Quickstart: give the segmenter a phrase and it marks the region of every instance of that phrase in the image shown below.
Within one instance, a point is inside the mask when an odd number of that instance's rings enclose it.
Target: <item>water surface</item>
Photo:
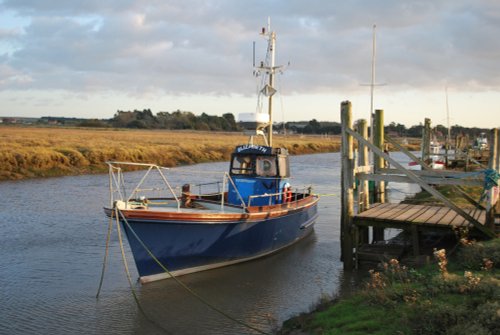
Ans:
[[[0,196],[4,203],[0,207],[0,323],[0,334],[164,334],[166,329],[170,334],[257,334],[252,331],[222,316],[203,304],[172,280],[165,280],[145,285],[133,283],[141,305],[152,322],[141,314],[131,293],[125,274],[115,229],[111,240],[109,261],[100,298],[95,298],[101,272],[108,221],[101,210],[109,201],[107,175],[91,175],[0,183]],[[313,184],[315,193],[330,195],[322,197],[319,204],[319,217],[312,234],[300,242],[276,254],[254,261],[180,277],[183,282],[214,305],[242,321],[269,332],[291,316],[308,310],[323,297],[348,290],[352,283],[350,277],[343,274],[340,258],[339,228],[340,224],[340,162],[338,153],[291,157],[293,185]],[[227,171],[227,163],[210,163],[181,168],[175,170],[216,171]],[[400,197],[413,190],[405,186],[391,185],[390,195]],[[125,244],[129,267],[134,280],[138,277],[127,242]],[[180,185],[183,173],[172,173],[173,184]]]

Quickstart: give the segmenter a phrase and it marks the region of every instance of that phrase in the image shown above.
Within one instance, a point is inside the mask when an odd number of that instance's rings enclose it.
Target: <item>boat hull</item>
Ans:
[[[194,217],[189,221],[181,221],[175,218],[164,219],[158,218],[136,217],[124,211],[127,221],[122,223],[127,236],[142,283],[171,277],[152,257],[135,236],[134,232],[138,236],[156,258],[174,275],[181,275],[229,265],[250,260],[270,254],[290,245],[309,234],[317,217],[317,199],[311,202],[302,207],[265,215],[261,212],[241,216],[235,220],[235,215],[220,215],[215,218],[206,217],[197,221]]]

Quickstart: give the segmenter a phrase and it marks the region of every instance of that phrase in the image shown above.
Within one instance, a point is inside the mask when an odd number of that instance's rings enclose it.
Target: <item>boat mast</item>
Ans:
[[[451,143],[451,133],[450,120],[449,111],[448,94],[448,90],[446,85],[445,87],[446,101],[446,105],[447,121],[448,135],[446,143],[447,148],[448,148],[450,143]]]
[[[373,103],[374,97],[375,77],[375,73],[376,51],[376,26],[374,23],[373,28],[372,49],[372,54],[371,75],[371,79],[370,90],[371,94],[370,107],[370,118],[371,122],[370,127],[371,125],[370,132],[370,138],[373,144],[373,136],[374,116]]]
[[[268,97],[268,111],[269,117],[268,132],[267,137],[268,145],[272,147],[273,131],[273,125],[272,106],[273,96],[276,91],[274,88],[274,75],[276,71],[279,67],[275,66],[275,56],[276,34],[274,31],[271,31],[270,23],[270,19],[269,17],[268,22],[267,32],[265,28],[262,29],[261,35],[266,37],[268,41],[268,47],[266,61],[265,65],[262,61],[259,69],[265,70],[269,77],[269,81],[261,91],[265,95]]]

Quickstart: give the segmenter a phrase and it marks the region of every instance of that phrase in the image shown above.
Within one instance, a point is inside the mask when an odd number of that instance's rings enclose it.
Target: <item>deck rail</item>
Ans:
[[[179,195],[176,191],[182,189],[179,187],[173,187],[166,176],[164,172],[170,169],[154,164],[129,162],[111,161],[105,162],[109,168],[109,179],[110,207],[112,207],[117,200],[124,202],[126,209],[130,201],[144,197],[146,192],[158,192],[158,197],[164,192],[173,197],[176,202],[178,212],[182,204],[182,191]],[[220,203],[221,211],[224,211],[225,198],[225,194],[227,190],[228,183],[232,184],[242,205],[243,212],[247,211],[247,206],[228,172],[223,173],[222,181],[216,181],[208,183],[201,183],[192,185],[199,188],[201,194],[202,186],[213,185],[217,185],[218,191],[209,195],[220,195]],[[123,172],[124,166],[137,167],[141,167],[146,169],[146,171],[138,182],[130,192],[127,192],[125,180]],[[156,171],[161,180],[163,186],[147,187],[143,187],[144,183],[151,177],[153,171]]]

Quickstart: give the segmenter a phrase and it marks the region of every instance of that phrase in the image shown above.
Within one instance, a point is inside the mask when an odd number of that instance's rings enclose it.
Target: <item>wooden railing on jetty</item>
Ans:
[[[487,204],[485,209],[458,186],[462,185],[483,187],[486,171],[467,172],[443,170],[433,170],[423,161],[404,148],[394,140],[384,135],[383,110],[375,110],[373,143],[368,140],[367,120],[358,120],[357,130],[353,130],[352,107],[349,100],[341,103],[342,144],[342,160],[341,181],[342,193],[341,204],[342,208],[341,221],[341,257],[345,269],[353,269],[362,257],[376,258],[377,248],[384,245],[383,252],[397,254],[401,252],[400,248],[391,251],[387,244],[381,243],[384,239],[384,228],[402,229],[411,233],[411,245],[415,256],[420,255],[421,233],[425,231],[433,231],[461,227],[470,229],[489,238],[495,237],[495,210],[498,199],[498,187],[489,189],[487,193]],[[431,206],[404,204],[386,204],[385,189],[386,182],[415,183],[445,205],[443,206]],[[471,209],[463,209],[437,190],[433,185],[451,185],[468,200],[476,206]],[[491,129],[490,140],[489,171],[500,171],[498,134],[499,128]],[[422,171],[410,170],[391,157],[385,147],[386,143],[405,153],[409,158],[422,166]],[[358,197],[356,214],[354,210],[355,206],[354,193],[355,187]],[[354,140],[357,141],[358,155],[355,163]],[[375,182],[374,190],[370,196],[369,181]],[[369,163],[369,150],[373,156],[372,164]],[[385,167],[388,162],[391,168]],[[374,202],[369,201],[374,198]],[[370,240],[370,230],[372,235]]]

